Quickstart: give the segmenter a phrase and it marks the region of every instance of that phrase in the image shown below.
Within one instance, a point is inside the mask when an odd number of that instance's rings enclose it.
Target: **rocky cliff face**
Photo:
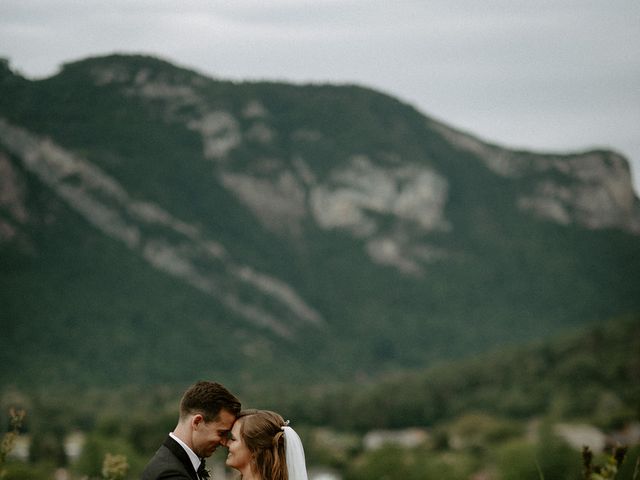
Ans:
[[[37,305],[40,295],[52,302],[51,313],[30,311],[21,324],[64,325],[86,316],[85,306],[64,298],[65,283],[50,285],[48,274],[67,267],[59,263],[80,248],[87,263],[108,251],[111,264],[144,266],[186,288],[195,304],[221,306],[210,321],[204,306],[180,318],[186,329],[225,331],[231,339],[221,343],[200,335],[205,348],[196,361],[208,363],[207,350],[214,347],[230,359],[209,367],[249,374],[257,357],[280,367],[286,354],[288,369],[300,373],[372,371],[476,351],[497,342],[520,340],[640,307],[640,279],[633,266],[639,252],[640,208],[632,189],[627,161],[611,151],[559,155],[520,152],[494,146],[433,120],[387,96],[357,87],[238,84],[213,80],[154,59],[116,56],[68,64],[58,76],[32,83],[6,71],[0,76],[0,252],[13,262],[0,279],[20,290],[20,297],[6,290],[1,299],[15,312],[24,311],[23,298]],[[118,300],[128,336],[142,335],[139,324],[157,325],[159,313],[146,312],[151,303],[171,310],[173,289],[159,285],[161,293]],[[94,300],[104,294],[99,280],[79,280],[91,313],[117,323],[111,307]],[[120,281],[144,284],[150,277],[133,269]],[[17,325],[0,347],[11,349],[23,334]],[[127,351],[142,364],[154,355],[150,347],[140,352]],[[65,229],[55,229],[63,210],[70,212]],[[161,327],[174,333],[173,318]],[[36,198],[39,212],[30,210]]]
[[[25,168],[34,174],[71,208],[81,215],[91,224],[105,234],[121,242],[160,271],[177,277],[199,290],[220,300],[225,306],[250,322],[269,329],[281,336],[290,337],[297,321],[317,327],[322,326],[323,318],[301,299],[291,286],[271,276],[259,272],[230,258],[224,246],[212,239],[205,237],[198,228],[174,217],[154,203],[134,198],[114,179],[84,159],[67,151],[48,139],[31,134],[0,119],[0,141],[13,155],[22,160]],[[4,154],[0,159],[0,173],[4,173],[0,193],[0,206],[7,210],[17,224],[23,224],[29,219],[23,203],[25,193],[17,176]],[[248,285],[282,307],[280,319],[255,304],[240,301],[238,294],[243,285]],[[5,241],[10,241],[16,234],[16,229],[11,223],[2,222],[0,228]],[[167,237],[179,238],[177,242],[167,242]],[[224,274],[213,274],[212,270],[222,270]],[[288,326],[286,321],[292,319],[294,324]],[[146,233],[150,226],[155,234]]]
[[[598,151],[565,155],[535,155],[530,153],[513,151],[486,144],[473,137],[432,121],[433,127],[443,134],[456,148],[473,153],[493,172],[503,177],[516,180],[526,178],[532,179],[529,188],[521,193],[516,200],[518,208],[542,218],[565,225],[574,223],[592,229],[612,228],[623,229],[636,235],[640,234],[640,206],[633,189],[628,161],[614,152]]]
[[[293,159],[257,156],[239,170],[233,161],[233,152],[248,143],[267,150],[278,140],[278,128],[271,124],[274,117],[258,98],[248,98],[238,113],[213,107],[201,91],[207,81],[198,76],[155,76],[147,69],[132,71],[117,66],[93,68],[91,74],[96,85],[118,85],[126,95],[160,103],[166,121],[181,123],[201,136],[203,158],[212,161],[212,172],[256,217],[267,229],[284,236],[301,237],[303,221],[310,220],[323,230],[343,230],[356,238],[364,240],[364,249],[372,261],[394,267],[405,273],[421,273],[421,264],[442,255],[441,249],[415,240],[414,230],[418,235],[435,231],[445,231],[451,228],[444,214],[448,186],[446,178],[432,168],[394,158],[385,165],[378,165],[366,155],[354,154],[341,166],[319,179],[304,157],[298,155]],[[299,128],[290,133],[291,140],[306,142],[310,147],[324,136],[321,131]],[[392,223],[381,221],[383,217],[393,219]],[[179,112],[190,111],[187,116]]]
[[[212,161],[212,174],[247,207],[264,227],[280,235],[300,238],[303,234],[303,222],[310,220],[323,230],[339,230],[364,241],[363,248],[373,262],[393,267],[407,274],[421,274],[424,264],[446,255],[446,250],[418,239],[431,232],[447,232],[453,228],[445,213],[450,180],[435,168],[415,163],[394,152],[385,152],[388,160],[381,164],[365,154],[354,152],[343,164],[319,178],[304,157],[299,155],[289,159],[275,156],[257,156],[237,169],[232,154],[248,144],[268,151],[280,141],[305,142],[311,147],[325,136],[323,132],[301,126],[290,133],[288,139],[282,139],[274,122],[275,117],[259,98],[246,98],[236,111],[213,105],[205,94],[207,79],[198,75],[181,72],[159,75],[148,68],[133,69],[117,64],[94,67],[90,72],[96,86],[117,85],[125,95],[159,103],[165,121],[183,124],[201,136],[203,158]],[[456,149],[471,153],[496,175],[515,180],[528,179],[528,185],[513,200],[516,207],[524,213],[563,225],[575,224],[592,229],[614,228],[640,235],[640,204],[634,194],[627,160],[613,152],[592,152],[564,155],[539,155],[496,147],[438,122],[427,120],[426,128],[436,130]]]
[[[0,151],[0,210],[7,216],[4,218],[0,218],[0,242],[10,242],[16,239],[21,225],[27,222],[29,218],[28,211],[25,204],[25,187],[20,176],[15,170],[8,156]]]

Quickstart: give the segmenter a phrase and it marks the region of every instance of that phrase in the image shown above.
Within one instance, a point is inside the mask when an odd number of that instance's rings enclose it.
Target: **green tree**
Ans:
[[[5,464],[7,456],[10,453],[14,446],[24,419],[26,412],[23,410],[17,410],[13,408],[9,410],[10,422],[10,426],[9,431],[5,433],[0,443],[0,480],[6,476]]]
[[[129,463],[126,459],[131,458],[135,458],[135,452],[132,446],[122,438],[106,437],[94,434],[88,437],[81,454],[77,461],[72,467],[73,471],[91,477],[102,477],[106,458],[110,459],[107,463],[108,473],[116,472],[111,467],[122,465],[122,459],[125,459],[128,470]]]
[[[543,427],[538,442],[534,443],[524,440],[516,440],[508,442],[497,450],[497,467],[501,480],[537,480],[541,478],[557,480],[578,480],[580,470],[580,459],[576,452],[550,432],[547,428]]]

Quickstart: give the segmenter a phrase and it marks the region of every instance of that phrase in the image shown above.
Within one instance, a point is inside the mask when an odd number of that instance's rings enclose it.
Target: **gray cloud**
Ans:
[[[61,63],[113,52],[151,53],[218,78],[247,79],[269,79],[302,82],[356,83],[378,89],[411,103],[424,112],[499,144],[539,150],[580,150],[596,146],[614,148],[632,160],[636,189],[640,191],[640,136],[637,131],[640,120],[640,3],[635,0],[539,0],[535,2],[452,0],[399,0],[392,2],[377,0],[245,0],[223,1],[197,0],[114,0],[110,2],[58,0],[3,0],[0,4],[0,52],[22,73],[35,77],[52,74]]]

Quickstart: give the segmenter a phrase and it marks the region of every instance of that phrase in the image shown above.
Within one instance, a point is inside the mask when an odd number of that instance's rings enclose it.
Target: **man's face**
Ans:
[[[216,449],[220,444],[224,444],[235,420],[235,415],[225,410],[221,410],[217,420],[209,422],[205,422],[203,418],[197,415],[192,422],[193,431],[192,442],[193,443],[192,450],[200,457],[209,457]]]

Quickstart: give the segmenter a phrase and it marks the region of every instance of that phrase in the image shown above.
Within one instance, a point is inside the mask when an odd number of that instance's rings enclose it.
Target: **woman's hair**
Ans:
[[[282,428],[285,424],[283,417],[273,411],[251,409],[241,411],[236,420],[241,422],[240,429],[240,434],[246,446],[253,455],[256,468],[263,480],[288,480],[288,476],[285,453],[285,443],[284,432]]]

